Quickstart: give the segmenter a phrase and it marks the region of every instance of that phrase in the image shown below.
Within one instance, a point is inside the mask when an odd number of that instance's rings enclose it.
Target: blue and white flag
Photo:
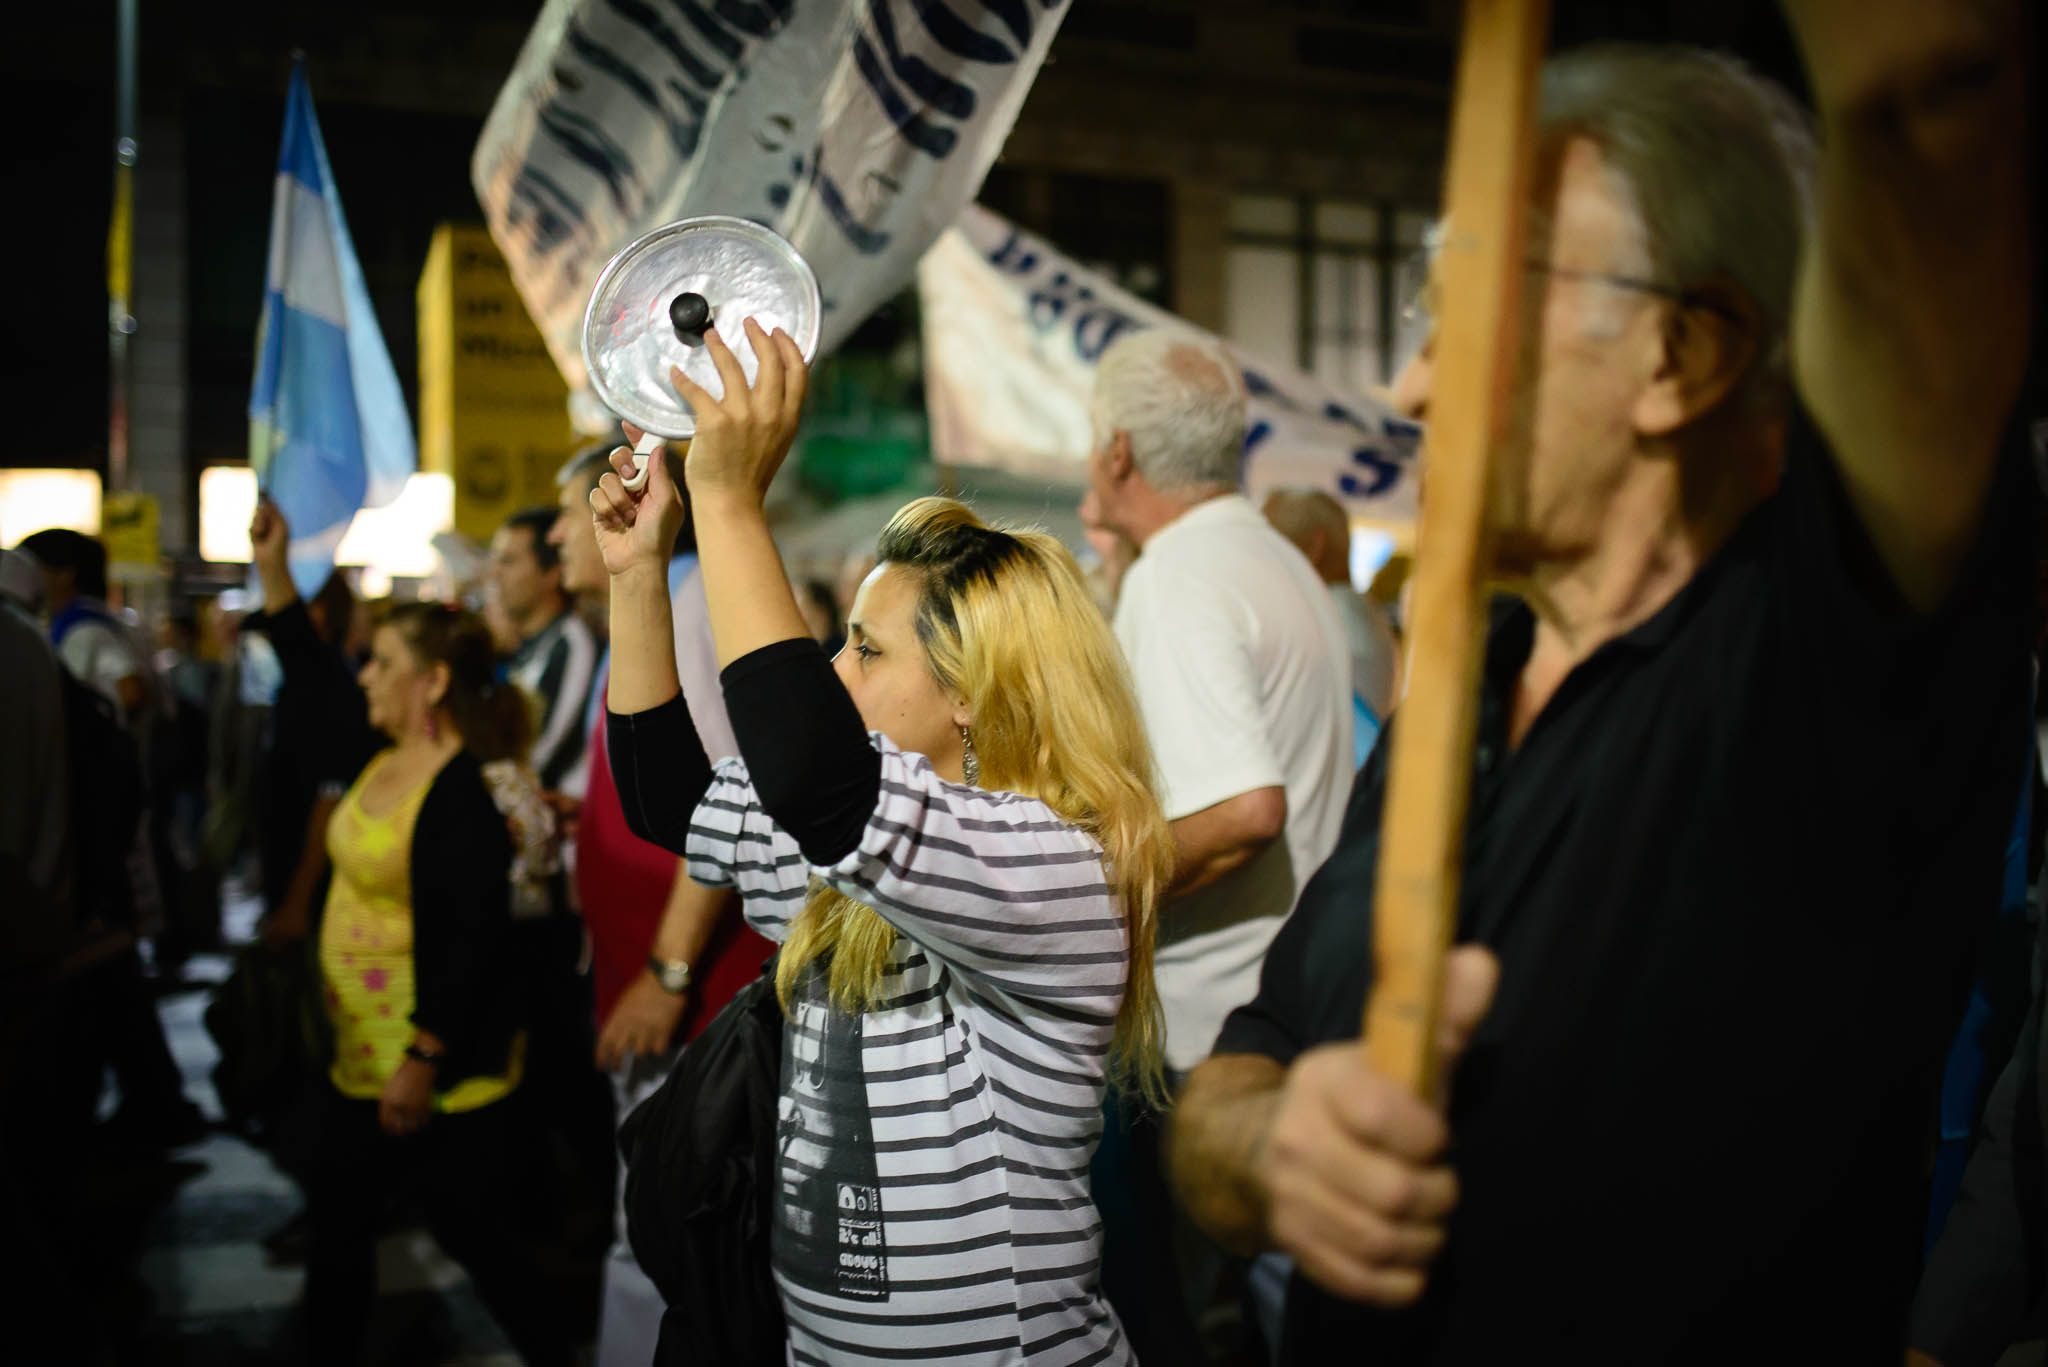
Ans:
[[[1147,303],[980,205],[969,205],[923,259],[918,272],[933,456],[944,463],[1002,468],[1037,477],[1080,484],[1093,443],[1090,403],[1096,363],[1109,343],[1128,330],[1160,328],[1209,337],[1189,322]],[[1248,395],[1242,484],[1255,501],[1280,488],[1307,487],[1330,493],[1355,515],[1396,531],[1412,525],[1417,508],[1420,429],[1372,396],[1341,392],[1291,365],[1252,355],[1224,340],[1244,377]]]
[[[677,218],[714,213],[748,218],[778,231],[812,264],[824,295],[820,353],[827,353],[908,282],[921,254],[973,196],[1007,136],[1067,8],[1068,0],[984,0],[968,6],[927,0],[702,0],[547,0],[484,127],[472,160],[472,181],[490,231],[571,390],[585,383],[579,333],[593,283],[609,257],[634,238]]]
[[[357,510],[391,503],[417,465],[416,443],[400,384],[376,321],[347,226],[301,65],[293,67],[275,185],[266,283],[250,402],[250,462],[264,491],[278,506],[292,530],[291,572],[301,594],[311,597],[332,570],[335,551]]]

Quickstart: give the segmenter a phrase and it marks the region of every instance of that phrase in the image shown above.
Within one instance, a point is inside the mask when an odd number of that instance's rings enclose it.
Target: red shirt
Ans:
[[[600,1028],[632,977],[645,971],[668,896],[680,868],[677,855],[633,835],[626,825],[607,751],[606,710],[600,706],[589,744],[589,774],[577,837],[575,882],[592,949],[595,1005]],[[736,899],[724,914],[694,968],[692,992],[678,1031],[683,1042],[693,1038],[741,987],[757,975],[774,946],[745,925]]]

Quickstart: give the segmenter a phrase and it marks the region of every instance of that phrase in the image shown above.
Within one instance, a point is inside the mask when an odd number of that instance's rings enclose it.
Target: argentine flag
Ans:
[[[336,549],[357,510],[391,503],[417,465],[416,443],[399,382],[378,327],[346,224],[301,64],[294,64],[275,185],[266,282],[250,402],[250,463],[260,486],[280,508],[291,529],[291,573],[300,593],[310,599],[331,571]]]

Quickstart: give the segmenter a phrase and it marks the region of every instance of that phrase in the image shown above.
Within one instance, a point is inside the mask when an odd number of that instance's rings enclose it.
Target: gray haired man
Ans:
[[[1105,350],[1096,375],[1090,495],[1099,521],[1140,548],[1122,584],[1113,622],[1131,668],[1177,850],[1172,899],[1162,920],[1156,967],[1170,1066],[1183,1072],[1205,1057],[1226,1013],[1251,997],[1265,949],[1309,874],[1333,848],[1352,770],[1348,648],[1336,611],[1315,571],[1238,490],[1245,421],[1244,381],[1225,351],[1205,339],[1162,332],[1128,333]]]
[[[1513,459],[1496,484],[1497,574],[1519,591],[1488,639],[1459,932],[1447,983],[1445,1050],[1465,1054],[1444,1113],[1373,1072],[1357,1046],[1386,765],[1376,755],[1355,788],[1340,843],[1269,952],[1258,1000],[1234,1014],[1176,1110],[1170,1157],[1177,1189],[1206,1229],[1239,1249],[1280,1248],[1295,1258],[1281,1362],[1323,1362],[1332,1343],[1354,1359],[1403,1363],[1899,1361],[1925,1206],[1920,1180],[1972,905],[1995,906],[2013,791],[2026,758],[2030,476],[2010,423],[2028,346],[2029,272],[2020,17],[2017,4],[1820,0],[1789,5],[1823,123],[1812,232],[1805,190],[1814,147],[1787,99],[1721,58],[1680,51],[1585,49],[1552,62],[1543,84],[1537,204]],[[1395,386],[1418,417],[1429,411],[1428,349]]]

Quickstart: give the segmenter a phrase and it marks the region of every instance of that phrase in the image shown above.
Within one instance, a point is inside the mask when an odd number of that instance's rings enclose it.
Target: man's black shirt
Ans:
[[[1793,421],[1782,485],[1665,607],[1574,669],[1511,754],[1507,707],[1533,640],[1534,618],[1519,603],[1498,611],[1488,646],[1458,937],[1494,946],[1503,967],[1497,997],[1455,1076],[1450,1118],[1462,1199],[1423,1303],[1404,1313],[1375,1312],[1335,1300],[1297,1275],[1290,1289],[1284,1362],[1426,1363],[1767,1361],[1898,1362],[1926,1207],[1923,1179],[1940,1064],[1960,1006],[1969,935],[1999,899],[2003,852],[2027,756],[2033,494],[2018,442],[2003,456],[1976,547],[1946,606],[1923,618],[1906,610],[1852,513],[1822,440],[1803,413]],[[1339,844],[1270,948],[1259,997],[1229,1018],[1215,1052],[1293,1056],[1360,1031],[1387,743],[1357,781]]]

